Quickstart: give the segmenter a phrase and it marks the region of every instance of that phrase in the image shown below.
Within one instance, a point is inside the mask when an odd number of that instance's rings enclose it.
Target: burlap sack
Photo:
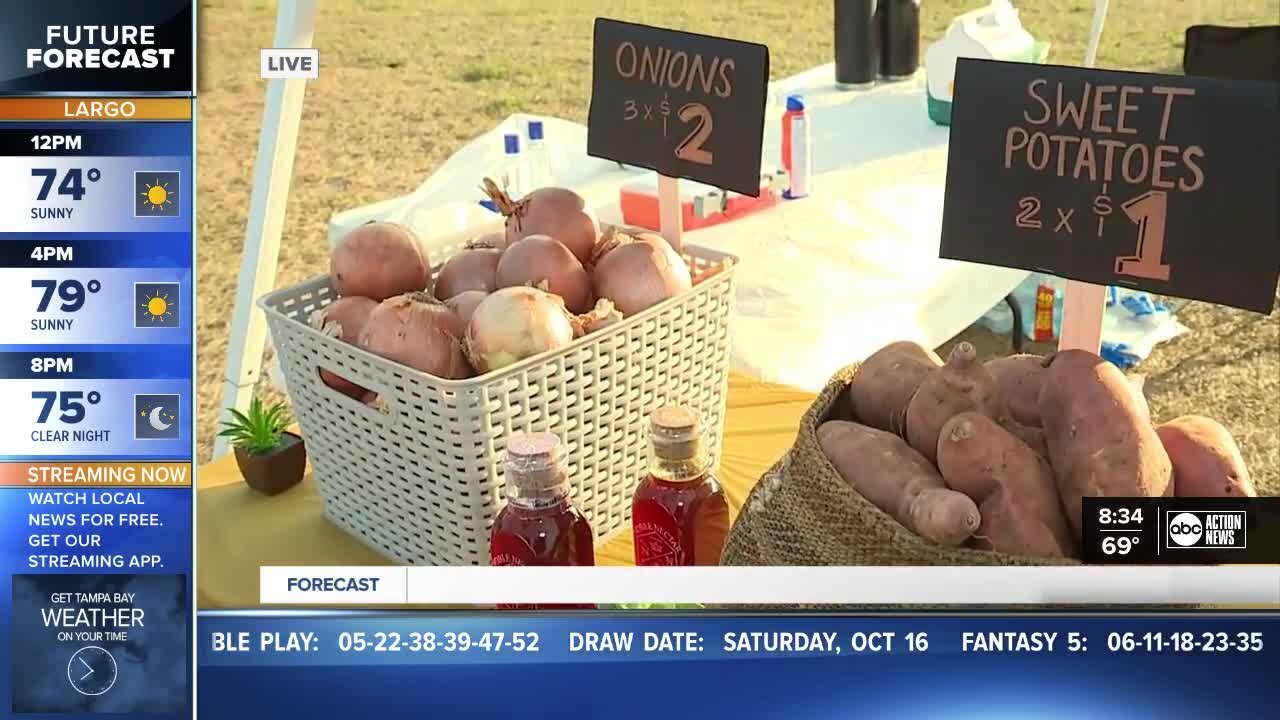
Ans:
[[[731,530],[721,559],[722,565],[770,566],[911,565],[1016,565],[1079,564],[1071,560],[1051,561],[971,549],[945,547],[923,539],[871,504],[840,476],[820,449],[816,432],[819,425],[827,419],[850,419],[840,397],[858,370],[856,364],[837,373],[803,417],[794,446],[756,482]]]

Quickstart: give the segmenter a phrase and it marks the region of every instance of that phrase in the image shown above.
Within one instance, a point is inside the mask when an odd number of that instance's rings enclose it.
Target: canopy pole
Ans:
[[[1095,0],[1095,9],[1092,21],[1087,47],[1084,66],[1090,68],[1094,67],[1109,5],[1109,0]]]
[[[267,332],[265,317],[255,306],[255,300],[274,287],[306,84],[306,79],[270,79],[267,86],[261,131],[254,173],[250,207],[227,355],[220,420],[228,418],[231,408],[243,409],[247,406],[259,379]],[[312,48],[318,0],[280,0],[273,48]],[[226,438],[217,438],[214,449],[215,458],[224,455],[228,450]]]

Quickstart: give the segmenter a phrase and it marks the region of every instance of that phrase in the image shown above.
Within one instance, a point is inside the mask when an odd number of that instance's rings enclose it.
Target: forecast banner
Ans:
[[[7,5],[0,33],[0,213],[0,412],[0,512],[4,549],[0,562],[8,577],[0,585],[0,639],[11,652],[0,674],[0,688],[8,705],[0,715],[114,713],[124,717],[187,717],[191,709],[194,278],[194,10],[191,2],[45,2]]]

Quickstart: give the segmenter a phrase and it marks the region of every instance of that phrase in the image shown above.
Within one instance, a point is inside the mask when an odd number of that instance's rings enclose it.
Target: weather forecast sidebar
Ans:
[[[194,261],[194,16],[191,2],[151,2],[45,0],[39,3],[0,3],[0,344],[0,565],[9,576],[0,585],[0,717],[92,716],[188,717],[192,706]]]

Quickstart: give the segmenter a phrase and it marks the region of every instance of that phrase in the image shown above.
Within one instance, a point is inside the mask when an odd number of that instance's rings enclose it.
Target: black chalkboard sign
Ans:
[[[1274,305],[1280,262],[1277,209],[1280,150],[1275,131],[1280,125],[1280,94],[1276,84],[980,60],[960,59],[956,71],[941,247],[941,257],[1044,272],[1101,285],[1116,285],[1269,313]]]
[[[685,178],[754,197],[760,193],[761,152],[769,70],[769,52],[764,45],[598,18],[594,27],[592,93],[588,124],[588,155],[652,169],[667,176]]]

